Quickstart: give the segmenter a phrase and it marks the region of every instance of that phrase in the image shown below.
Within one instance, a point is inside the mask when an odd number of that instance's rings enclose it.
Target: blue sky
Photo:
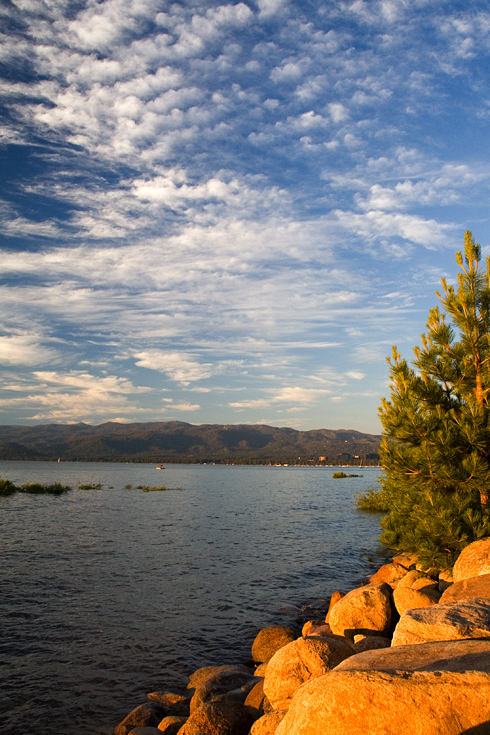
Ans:
[[[490,14],[487,3],[414,0],[307,1],[259,0],[245,2],[138,0],[4,0],[0,12],[1,119],[0,123],[1,221],[0,423],[24,423],[181,420],[193,423],[261,423],[298,428],[351,428],[378,434],[381,429],[377,414],[381,396],[388,394],[387,356],[393,344],[408,358],[423,329],[442,275],[453,281],[457,271],[454,257],[468,228],[489,255],[490,115]]]

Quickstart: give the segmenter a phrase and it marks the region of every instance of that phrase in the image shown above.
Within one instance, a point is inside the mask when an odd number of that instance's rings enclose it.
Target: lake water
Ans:
[[[170,465],[158,472],[153,465],[87,463],[0,462],[0,477],[21,484],[31,481],[70,484],[75,490],[60,497],[19,494],[0,499],[0,522],[2,545],[0,580],[0,720],[3,735],[54,735],[110,735],[115,725],[152,690],[176,691],[187,684],[187,676],[199,666],[247,661],[254,637],[261,628],[273,624],[293,624],[310,615],[305,606],[322,606],[335,589],[348,590],[384,561],[378,553],[379,517],[356,512],[353,497],[376,482],[378,468],[353,469],[363,477],[333,480],[333,468]],[[136,485],[164,485],[172,489],[165,492],[142,492]],[[102,483],[101,490],[76,489],[77,483]]]

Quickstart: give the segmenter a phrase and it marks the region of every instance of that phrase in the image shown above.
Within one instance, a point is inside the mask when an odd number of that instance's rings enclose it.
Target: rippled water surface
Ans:
[[[175,690],[186,685],[188,673],[204,665],[248,660],[251,644],[258,630],[266,625],[295,623],[303,605],[321,605],[334,589],[347,589],[382,562],[376,555],[379,535],[378,517],[356,512],[352,497],[376,482],[377,468],[357,470],[363,477],[332,480],[333,468],[316,468],[171,465],[157,472],[154,465],[0,462],[0,476],[19,484],[31,481],[69,483],[75,490],[60,497],[17,494],[0,500],[1,555],[0,718],[2,733],[10,735],[54,735],[109,735],[116,724],[152,690]],[[143,493],[136,485],[164,485],[173,490]],[[101,490],[77,490],[77,483],[102,483]]]

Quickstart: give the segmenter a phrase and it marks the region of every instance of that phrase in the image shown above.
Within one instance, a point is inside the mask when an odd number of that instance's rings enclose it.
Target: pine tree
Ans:
[[[479,270],[482,249],[474,241],[470,232],[465,232],[464,254],[456,253],[456,262],[461,268],[456,289],[442,278],[442,293],[436,292],[441,306],[432,309],[419,347],[415,347],[412,366],[408,365],[395,348],[390,359],[391,400],[383,399],[380,414],[384,430],[381,451],[381,461],[384,471],[379,495],[389,513],[380,521],[383,529],[381,541],[392,549],[414,553],[425,568],[434,570],[450,568],[465,545],[490,533],[490,258],[486,264],[486,273]]]

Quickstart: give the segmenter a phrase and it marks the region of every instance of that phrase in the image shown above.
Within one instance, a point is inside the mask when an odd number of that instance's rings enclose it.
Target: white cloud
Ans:
[[[166,352],[162,350],[155,349],[151,349],[136,354],[136,365],[167,374],[171,380],[178,382],[182,385],[186,386],[190,383],[208,378],[213,374],[212,366],[208,363],[199,363],[192,357],[185,353],[177,352]]]
[[[98,377],[82,371],[73,370],[67,373],[39,371],[32,373],[31,392],[26,396],[0,399],[0,408],[7,409],[13,406],[19,410],[36,412],[26,418],[33,420],[43,420],[62,421],[91,419],[98,417],[108,418],[112,414],[127,413],[131,415],[146,412],[142,407],[128,401],[127,396],[149,392],[150,388],[134,386],[128,379],[107,375]],[[11,390],[7,384],[6,389]]]
[[[284,11],[287,6],[287,0],[256,0],[259,8],[259,17],[264,18],[271,16]]]
[[[25,334],[20,335],[0,336],[0,363],[11,365],[24,365],[29,366],[56,362],[60,359],[57,351],[42,344],[37,336]]]

